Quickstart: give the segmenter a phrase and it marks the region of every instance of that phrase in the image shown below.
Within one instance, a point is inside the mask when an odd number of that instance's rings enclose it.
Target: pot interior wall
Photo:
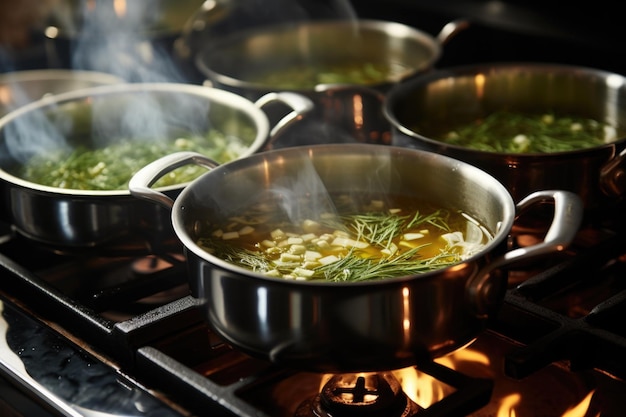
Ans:
[[[13,171],[34,156],[66,148],[73,149],[78,147],[99,148],[115,143],[132,140],[153,141],[171,140],[192,135],[205,135],[212,129],[240,138],[244,144],[252,145],[258,134],[256,122],[252,115],[244,109],[219,101],[210,101],[206,96],[157,90],[145,92],[136,91],[85,95],[17,112],[0,128],[1,168]]]
[[[350,22],[326,22],[295,25],[281,25],[225,38],[202,51],[199,56],[199,68],[210,78],[217,78],[220,82],[232,87],[239,82],[263,84],[258,79],[260,74],[285,74],[285,68],[292,69],[292,76],[296,75],[305,68],[316,68],[320,72],[328,72],[330,68],[340,68],[347,65],[351,68],[368,65],[387,67],[399,78],[428,68],[439,55],[439,45],[429,36],[403,26],[390,23],[373,21],[357,25]],[[267,88],[272,91],[272,85],[265,81]],[[343,48],[347,44],[351,45],[349,49]]]
[[[490,113],[504,110],[536,114],[543,112],[590,118],[613,125],[621,137],[626,133],[626,86],[620,77],[578,68],[540,66],[530,67],[512,64],[501,66],[484,66],[459,70],[443,71],[439,74],[429,76],[405,86],[406,90],[397,92],[397,101],[393,101],[391,111],[402,125],[426,137],[432,137],[450,129],[452,126],[473,121]]]
[[[305,195],[344,194],[357,194],[372,193],[387,196],[396,194],[414,197],[451,209],[464,211],[488,229],[492,234],[508,232],[514,217],[514,205],[509,195],[499,183],[482,171],[461,162],[427,152],[374,145],[346,146],[339,145],[304,149],[295,148],[260,154],[219,167],[213,172],[200,178],[185,190],[176,202],[174,220],[187,236],[191,236],[190,245],[203,230],[200,226],[204,220],[220,221],[234,215],[239,215],[243,209],[269,192],[279,194],[284,201],[297,201]],[[297,211],[293,206],[288,210]]]

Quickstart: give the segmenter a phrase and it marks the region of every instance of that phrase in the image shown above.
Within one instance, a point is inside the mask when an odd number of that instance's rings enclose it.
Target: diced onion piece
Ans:
[[[316,242],[316,246],[320,248],[321,249],[329,249],[331,245],[325,240],[324,240],[321,239]]]
[[[301,255],[305,254],[306,250],[306,247],[303,245],[298,245],[294,244],[289,248],[289,252],[292,254]]]
[[[226,232],[221,235],[222,239],[225,240],[237,239],[239,237],[239,233],[235,231],[231,232]]]
[[[293,245],[299,245],[303,243],[304,242],[302,238],[300,237],[289,237],[287,240],[288,244]]]
[[[280,261],[283,262],[298,262],[302,260],[301,256],[288,253],[282,253],[280,257]]]
[[[320,226],[321,225],[317,222],[313,220],[308,219],[303,221],[302,225],[302,229],[306,232],[313,232],[319,230]]]
[[[579,131],[580,131],[584,128],[583,127],[581,123],[572,123],[570,127],[570,130],[574,132]]]
[[[222,229],[218,229],[216,230],[211,234],[215,237],[221,237],[223,234],[224,233]]]
[[[274,229],[270,234],[273,240],[280,240],[285,238],[286,237],[285,233],[282,230],[278,229]]]
[[[304,255],[304,259],[307,261],[312,261],[320,259],[322,256],[323,255],[319,252],[315,251],[307,250]]]
[[[379,252],[388,256],[394,255],[398,250],[398,246],[392,243],[393,244],[390,244],[388,248],[383,249]]]
[[[341,237],[336,237],[331,244],[333,246],[339,246],[344,248],[348,248],[355,247],[361,249],[366,248],[370,245],[367,242],[355,240],[353,239]]]
[[[293,274],[300,277],[306,277],[308,278],[313,276],[314,275],[314,271],[299,267],[297,267],[293,269]]]
[[[518,134],[513,138],[513,142],[518,145],[522,145],[528,143],[529,141],[528,137],[527,136],[522,134]]]
[[[424,234],[420,233],[406,233],[403,235],[403,239],[409,241],[423,238],[424,236]]]
[[[389,209],[389,213],[392,214],[396,214],[402,211],[400,208],[391,208],[393,209]]]
[[[276,246],[276,243],[273,241],[269,240],[265,239],[267,240],[263,240],[260,244],[265,247],[270,248],[272,248]]]
[[[327,265],[338,261],[340,260],[340,258],[334,255],[329,255],[318,259],[318,262],[323,265]]]
[[[317,236],[316,234],[312,233],[309,233],[302,235],[301,238],[303,241],[304,242],[309,242],[316,238]]]
[[[240,229],[238,233],[241,235],[245,235],[250,234],[255,230],[253,227],[249,226],[244,226],[244,227]]]
[[[277,278],[281,277],[281,275],[279,271],[275,269],[271,270],[270,270],[264,273],[264,275],[271,277],[277,277]]]
[[[457,231],[455,232],[447,233],[440,236],[449,246],[454,246],[464,241],[462,232]]]

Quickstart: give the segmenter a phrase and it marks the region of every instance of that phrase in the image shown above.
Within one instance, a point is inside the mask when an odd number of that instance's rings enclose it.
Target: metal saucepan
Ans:
[[[11,112],[0,119],[0,187],[5,221],[26,237],[56,247],[76,248],[109,245],[116,241],[131,240],[144,241],[159,234],[158,242],[162,237],[161,233],[173,235],[167,221],[157,221],[162,216],[154,205],[139,201],[131,196],[128,190],[86,190],[47,186],[24,180],[18,176],[18,168],[31,158],[64,146],[74,149],[81,146],[98,148],[117,141],[127,141],[135,138],[155,140],[173,140],[188,134],[203,134],[212,129],[240,138],[243,142],[238,157],[251,154],[259,150],[311,109],[312,103],[305,97],[290,93],[268,94],[254,103],[236,94],[203,86],[174,83],[147,83],[143,84],[120,84],[89,88],[47,97]],[[288,105],[293,109],[272,127],[263,109],[275,102]],[[167,187],[167,192],[171,194],[183,189],[182,185]]]
[[[269,25],[207,41],[196,57],[197,67],[213,86],[223,88],[253,100],[270,91],[293,91],[306,95],[314,101],[316,110],[298,129],[298,143],[328,143],[328,136],[334,141],[379,143],[388,140],[389,124],[382,115],[383,94],[392,84],[430,69],[442,54],[442,44],[467,25],[466,21],[449,22],[436,37],[406,25],[389,21],[334,19]],[[299,75],[311,72],[315,75],[351,70],[361,74],[365,66],[388,67],[382,79],[368,82],[359,78],[338,81],[322,80],[316,85],[298,84]],[[271,79],[259,79],[260,74],[276,75]]]
[[[335,144],[296,147],[259,153],[221,166],[194,153],[177,153],[156,161],[140,170],[128,183],[132,195],[171,208],[172,227],[186,249],[192,294],[201,301],[201,309],[216,332],[235,347],[252,355],[285,365],[327,372],[349,372],[392,369],[413,365],[420,360],[446,354],[471,342],[484,327],[487,320],[502,301],[507,282],[505,269],[539,256],[553,254],[565,248],[576,234],[582,215],[582,204],[575,194],[564,191],[545,191],[532,194],[515,205],[509,193],[496,179],[472,165],[438,154],[405,148],[367,144]],[[248,201],[282,186],[282,194],[316,192],[325,189],[331,193],[370,193],[374,184],[384,193],[409,195],[465,211],[493,232],[493,239],[479,252],[456,265],[419,275],[357,283],[318,281],[299,281],[268,277],[225,261],[203,250],[196,242],[200,223],[208,217],[216,223],[237,212]],[[533,246],[508,250],[507,240],[517,213],[545,200],[555,203],[555,216],[543,242]],[[212,169],[188,185],[174,201],[149,185],[170,170],[186,164],[199,164]]]
[[[100,72],[57,69],[44,69],[42,70],[28,70],[4,73],[0,75],[0,117],[22,106],[30,103],[50,94],[57,94],[84,88],[120,83],[125,81],[114,75]]]
[[[626,147],[626,78],[620,75],[590,68],[542,63],[495,63],[459,67],[435,71],[398,84],[387,94],[384,112],[393,127],[392,144],[432,151],[457,158],[482,168],[502,182],[515,199],[534,191],[544,189],[560,189],[572,191],[580,195],[588,211],[603,210],[613,205],[626,191],[626,167],[624,151]],[[601,146],[574,151],[533,154],[487,152],[446,144],[433,138],[433,130],[479,119],[497,110],[505,110],[532,113],[553,113],[557,115],[571,115],[589,118],[612,125],[617,131],[617,140]]]

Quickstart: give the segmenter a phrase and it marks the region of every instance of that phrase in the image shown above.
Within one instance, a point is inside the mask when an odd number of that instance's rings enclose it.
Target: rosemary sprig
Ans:
[[[419,246],[396,256],[384,258],[377,261],[370,258],[365,258],[358,255],[355,251],[351,251],[345,257],[338,261],[315,269],[316,274],[328,281],[333,281],[337,282],[344,281],[354,282],[414,275],[438,269],[452,264],[459,261],[459,255],[451,252],[443,252],[435,257],[424,259],[414,259],[417,253],[423,246]]]
[[[201,239],[198,243],[204,248],[216,256],[231,263],[248,268],[255,272],[263,273],[269,271],[272,267],[270,261],[260,252],[253,251],[227,244],[218,239]]]
[[[404,225],[408,216],[401,216],[387,213],[373,213],[361,215],[350,216],[345,218],[349,223],[349,227],[356,231],[357,236],[357,240],[364,240],[373,245],[385,248],[390,248],[393,239],[401,234],[404,228]]]

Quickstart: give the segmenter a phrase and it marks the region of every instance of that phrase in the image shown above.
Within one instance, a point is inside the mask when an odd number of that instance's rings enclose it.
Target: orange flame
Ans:
[[[515,406],[519,405],[521,401],[521,394],[515,393],[507,396],[500,400],[500,404],[497,415],[499,417],[516,417]]]
[[[577,405],[569,409],[564,413],[562,417],[584,417],[588,409],[595,390],[590,391],[586,397]],[[599,417],[601,413],[597,413],[595,417]]]

